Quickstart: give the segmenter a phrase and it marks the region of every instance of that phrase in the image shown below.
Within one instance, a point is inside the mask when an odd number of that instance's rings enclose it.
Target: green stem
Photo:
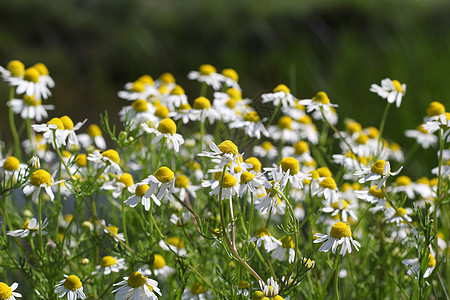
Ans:
[[[123,190],[122,193],[121,209],[122,215],[122,225],[124,234],[125,242],[128,246],[129,244],[129,242],[127,234],[126,214],[125,210],[126,206],[124,202],[125,202],[125,194]]]
[[[354,227],[353,226],[352,232],[355,232],[357,228],[361,221],[367,213],[369,211],[370,207],[370,204],[366,209],[362,215],[358,220]]]
[[[377,156],[378,158],[382,148],[382,137],[388,112],[388,111],[391,105],[391,103],[387,103],[387,104],[383,113],[381,121],[379,130],[378,145],[377,153],[376,158]]]
[[[162,140],[162,145],[158,154],[157,160],[156,163],[155,169],[156,171],[159,167],[160,162],[162,154],[164,150],[167,138],[165,136]]]
[[[280,102],[276,108],[271,118],[267,124],[266,127],[267,128],[272,124],[274,120],[277,115],[282,103],[281,100]]]
[[[337,261],[335,269],[335,280],[334,284],[335,296],[336,300],[339,300],[338,282],[339,275],[340,259],[340,257],[342,256],[338,255],[337,256],[336,261]]]
[[[45,254],[44,253],[44,249],[42,239],[42,205],[41,194],[39,190],[38,203],[38,218],[39,230],[38,228],[39,234],[39,244],[41,255]]]
[[[199,122],[200,122],[200,136],[199,149],[199,153],[202,152],[203,148],[204,138],[205,130],[204,123],[202,119],[202,115],[201,118]],[[203,113],[202,114],[203,116]]]
[[[21,160],[21,153],[19,136],[15,125],[14,119],[14,115],[11,104],[10,106],[9,104],[9,120],[10,126],[14,140],[14,153],[15,157]],[[14,98],[15,92],[13,85],[10,89],[9,99],[8,103]]]

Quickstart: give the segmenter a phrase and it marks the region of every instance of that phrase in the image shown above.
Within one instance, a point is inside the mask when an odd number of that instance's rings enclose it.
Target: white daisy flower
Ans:
[[[209,146],[212,152],[204,151],[198,154],[198,156],[204,156],[215,159],[220,159],[220,163],[218,164],[218,168],[222,168],[231,161],[230,170],[234,170],[234,169],[238,163],[239,158],[243,155],[239,153],[238,148],[231,140],[226,140],[218,145],[211,141],[209,144]]]
[[[337,186],[335,180],[331,177],[326,177],[322,179],[319,179],[319,184],[317,185],[312,185],[312,191],[313,195],[316,195],[320,197],[324,196],[324,199],[330,203],[333,203],[338,201],[338,196],[337,192],[338,192]]]
[[[146,99],[153,95],[158,95],[159,93],[157,89],[152,85],[153,81],[150,77],[151,81],[143,79],[143,77],[133,82],[129,82],[125,84],[124,89],[126,90],[119,91],[117,95],[119,98],[124,99],[129,101],[133,101],[139,99]]]
[[[64,274],[65,279],[61,280],[55,287],[54,293],[59,294],[59,298],[61,298],[67,295],[67,299],[69,300],[86,299],[86,296],[83,291],[83,287],[81,282],[79,278],[75,275],[71,275],[69,276]]]
[[[372,164],[371,168],[364,168],[360,171],[357,171],[353,174],[356,176],[366,175],[358,180],[359,183],[372,182],[377,183],[377,189],[380,189],[385,183],[389,176],[394,176],[398,174],[402,170],[402,166],[395,172],[391,172],[390,165],[389,161],[379,160]]]
[[[241,89],[238,83],[239,77],[238,73],[233,69],[231,68],[227,68],[222,70],[221,75],[222,75],[221,80],[226,87],[233,88],[237,90],[241,90]]]
[[[284,116],[279,119],[278,125],[273,125],[268,127],[269,134],[272,139],[276,141],[282,140],[281,141],[293,144],[300,140],[299,131],[299,126],[297,122],[293,121],[291,117],[287,116]]]
[[[40,75],[39,79],[41,83],[42,83],[47,86],[47,87],[52,88],[56,85],[55,84],[54,80],[50,77],[48,69],[45,64],[41,63],[37,63],[32,66],[35,68],[39,71]]]
[[[186,288],[183,292],[181,300],[202,300],[213,299],[213,296],[211,292],[204,287],[204,286],[197,282],[195,282],[190,288]]]
[[[198,119],[198,115],[192,108],[189,103],[185,104],[181,104],[176,110],[169,113],[169,117],[175,119],[173,120],[177,120],[182,119],[183,124],[187,124],[191,121],[197,121]]]
[[[280,261],[285,261],[287,256],[290,264],[294,262],[295,255],[294,242],[290,236],[285,236],[280,239],[281,245],[274,249],[271,255],[272,258],[277,260]]]
[[[24,238],[31,234],[32,238],[38,234],[39,228],[38,220],[35,218],[31,218],[33,219],[28,220],[23,224],[21,229],[16,230],[7,232],[7,235],[22,238]],[[42,223],[42,235],[48,234],[47,233],[47,232],[43,230],[48,224],[49,223],[47,219],[45,219]]]
[[[270,93],[262,94],[262,103],[265,103],[272,102],[275,107],[278,107],[280,104],[282,108],[290,107],[295,107],[296,105],[296,98],[290,93],[290,89],[285,85],[284,84],[280,84],[273,89],[273,93]]]
[[[31,127],[37,132],[43,132],[43,137],[47,140],[52,142],[52,146],[54,147],[53,139],[54,141],[53,131],[55,134],[55,142],[57,147],[59,148],[63,145],[66,145],[66,139],[69,132],[64,129],[66,129],[63,122],[60,118],[53,118],[45,124],[35,124]]]
[[[412,209],[410,208],[397,207],[397,211],[392,207],[390,206],[389,205],[385,211],[386,219],[387,224],[388,223],[395,223],[397,227],[398,226],[399,226],[403,223],[405,218],[408,222],[412,222],[412,218],[408,215],[412,215]]]
[[[406,130],[405,132],[405,136],[407,137],[416,139],[416,142],[421,145],[422,148],[427,149],[430,147],[434,147],[437,143],[438,141],[438,137],[433,134],[429,133],[424,127],[425,123],[423,123],[418,126],[416,130]]]
[[[101,189],[106,190],[112,190],[112,196],[115,198],[119,198],[123,191],[123,190],[127,189],[130,193],[135,193],[136,186],[134,184],[133,178],[131,174],[125,172],[121,175],[116,175],[116,176],[113,180],[113,181],[106,182],[106,183],[102,185]]]
[[[33,194],[32,199],[35,203],[38,199],[41,190],[43,187],[45,191],[49,196],[52,201],[54,200],[54,195],[51,188],[51,185],[57,184],[61,181],[54,182],[53,178],[46,170],[40,169],[33,172],[28,180],[24,186],[23,191],[26,196]]]
[[[109,172],[116,175],[121,175],[124,173],[123,172],[119,165],[120,161],[120,157],[116,150],[112,150],[114,149],[110,149],[101,152],[97,150],[94,151],[94,153],[89,154],[87,158],[90,161],[96,162],[97,163],[99,168],[102,168],[106,166],[104,172],[108,173]]]
[[[214,87],[212,88],[216,91],[220,89],[222,85],[223,75],[219,74],[214,66],[208,64],[204,64],[199,67],[199,71],[190,71],[187,77],[191,80],[196,80],[199,82],[204,82],[208,85]]]
[[[450,142],[450,113],[444,113],[437,116],[435,116],[431,117],[429,121],[426,122],[423,126],[423,128],[429,132],[431,134],[439,130],[441,130],[442,138],[444,141]]]
[[[155,277],[160,278],[166,279],[167,277],[175,272],[174,268],[168,266],[163,256],[159,254],[154,254],[153,267],[153,272]],[[151,270],[147,265],[145,269],[144,267],[143,275],[152,275],[152,271]]]
[[[381,86],[374,84],[371,85],[370,91],[377,94],[388,101],[389,104],[395,102],[397,107],[400,107],[402,101],[402,97],[405,95],[406,89],[406,85],[401,83],[397,80],[393,80],[386,78],[381,81]]]
[[[304,173],[300,171],[300,165],[299,161],[292,157],[286,157],[281,160],[278,168],[266,168],[265,170],[271,171],[272,178],[278,177],[276,178],[282,178],[286,176],[288,180],[294,188],[300,189],[303,188],[303,180],[311,180],[311,175]],[[282,173],[276,176],[275,173]]]
[[[325,201],[322,210],[325,213],[331,213],[331,217],[336,217],[334,216],[340,215],[343,222],[347,222],[347,216],[351,217],[352,219],[356,221],[358,219],[354,211],[353,212],[354,207],[347,202],[346,200],[340,199],[338,201],[334,202]]]
[[[12,86],[16,86],[16,94],[25,94],[30,97],[33,96],[37,99],[42,99],[40,98],[46,99],[52,94],[46,84],[40,80],[40,73],[36,67],[31,67],[26,69],[24,74],[22,78],[16,77],[11,77],[8,83]]]
[[[178,226],[183,227],[181,226],[186,226],[189,221],[191,218],[191,213],[187,212],[184,212],[179,215],[173,214],[170,217],[170,222]]]
[[[105,220],[101,220],[101,223],[108,228],[103,230],[103,232],[108,234],[112,236],[117,242],[121,241],[125,241],[125,238],[124,233],[119,233],[119,230],[117,226],[111,224],[107,226]]]
[[[200,120],[203,124],[205,121],[207,117],[210,124],[212,124],[217,120],[221,119],[221,115],[219,111],[218,111],[213,107],[211,107],[211,103],[210,100],[204,97],[199,97],[194,100],[194,102],[192,112],[195,116],[196,120]]]
[[[413,258],[415,259],[406,259],[402,261],[403,264],[409,267],[408,271],[407,272],[408,275],[412,275],[418,278],[420,270],[421,265],[418,258]],[[423,278],[426,278],[430,276],[434,269],[436,265],[436,261],[432,253],[429,253],[428,260],[428,265],[426,270],[423,274]]]
[[[255,208],[259,210],[262,213],[266,213],[272,210],[275,210],[280,200],[278,194],[278,193],[275,189],[283,191],[289,179],[288,176],[289,176],[288,172],[285,173],[280,170],[278,171],[273,171],[272,174],[273,180],[269,182],[271,187],[266,188],[266,195],[259,198],[259,201],[255,204]]]
[[[210,196],[215,195],[219,195],[220,191],[222,191],[221,195],[222,199],[229,198],[230,198],[239,193],[239,185],[237,179],[232,175],[228,173],[227,172],[224,176],[222,184],[220,184],[220,179],[214,182],[211,186],[212,191],[209,194]]]
[[[246,135],[250,137],[255,137],[260,140],[261,134],[266,137],[269,136],[269,132],[261,121],[256,111],[251,111],[251,112],[244,114],[241,119],[237,119],[228,125],[229,128],[243,128]]]
[[[270,188],[271,184],[268,182],[266,178],[261,175],[256,176],[252,173],[246,171],[240,174],[240,180],[239,197],[243,197],[244,194],[249,191],[251,193],[256,194],[257,190],[256,189],[264,185],[266,188]]]
[[[399,176],[395,181],[395,185],[392,191],[396,193],[401,192],[405,192],[405,193],[409,199],[413,199],[415,198],[414,187],[413,187],[411,179],[407,176]]]
[[[351,230],[349,225],[343,222],[336,222],[331,228],[329,235],[325,235],[317,232],[314,236],[316,238],[313,243],[317,243],[326,242],[318,250],[322,252],[328,252],[331,248],[333,255],[340,244],[342,245],[341,250],[339,254],[343,256],[347,253],[352,253],[352,244],[358,252],[359,251],[360,243],[353,239]]]
[[[175,177],[173,172],[167,167],[163,166],[158,169],[155,173],[142,181],[140,182],[147,185],[148,183],[149,187],[142,198],[142,202],[147,212],[150,208],[150,198],[160,207],[162,198],[166,195],[167,191],[172,192],[174,191]]]
[[[97,277],[101,277],[104,275],[108,275],[112,273],[116,273],[120,272],[120,270],[126,269],[126,265],[125,260],[124,258],[117,259],[116,257],[108,256],[104,256],[101,261],[100,265],[96,266],[96,270],[92,272],[92,275],[98,274]]]
[[[23,99],[13,99],[6,104],[11,107],[15,115],[16,114],[20,114],[21,118],[24,119],[37,120],[35,121],[39,122],[43,119],[48,117],[47,110],[54,110],[54,105],[42,105],[42,100],[40,99],[36,100],[34,96],[30,97],[24,94]]]
[[[310,154],[308,143],[304,141],[300,141],[291,146],[286,146],[282,148],[282,156],[285,157],[293,157],[299,161],[300,162],[312,161],[313,159]]]
[[[182,241],[177,237],[174,236],[172,237],[167,238],[167,244],[164,240],[160,240],[159,245],[163,250],[168,251],[172,251],[176,253],[180,256],[183,256],[187,254],[187,252],[185,248],[184,247],[184,242]]]
[[[179,194],[179,198],[183,201],[185,201],[187,196],[188,198],[190,194],[191,198],[195,198],[197,190],[201,189],[201,186],[192,185],[188,177],[183,174],[177,174],[175,179],[174,188],[174,192]]]
[[[313,125],[312,119],[308,115],[304,115],[304,116],[296,120],[297,128],[298,126],[299,135],[300,139],[305,139],[312,143],[312,144],[317,145],[319,141],[319,134],[317,130],[317,128],[314,123]]]
[[[0,72],[2,77],[4,81],[8,83],[12,80],[17,79],[22,79],[25,73],[25,66],[21,61],[17,60],[13,60],[8,63],[6,69],[0,66]]]
[[[0,171],[3,171],[3,177],[5,180],[9,180],[12,176],[16,180],[21,176],[26,176],[26,175],[28,168],[27,164],[20,163],[20,162],[17,158],[13,156],[10,156],[4,159],[0,159]]]
[[[160,289],[158,287],[158,281],[145,277],[141,273],[141,269],[134,272],[128,277],[124,277],[123,281],[113,284],[113,286],[117,286],[119,287],[111,292],[116,293],[115,298],[117,300],[157,300],[158,298],[157,294],[160,296],[162,296]]]
[[[156,136],[152,139],[152,144],[157,144],[160,140],[164,138],[168,145],[173,146],[175,152],[179,152],[180,145],[184,143],[184,139],[181,135],[176,133],[176,129],[177,129],[176,125],[174,121],[168,118],[167,118],[159,122],[157,129],[151,128],[145,123],[142,124],[141,127],[143,130],[149,133],[154,133]]]
[[[18,298],[22,298],[22,296],[20,293],[14,292],[17,288],[18,287],[18,283],[14,282],[11,286],[9,286],[3,282],[0,282],[0,295],[2,300],[16,300],[16,296]]]
[[[59,117],[63,124],[64,128],[65,134],[67,138],[67,145],[68,147],[75,146],[78,150],[79,146],[79,142],[76,133],[74,132],[78,130],[86,123],[87,119],[86,119],[82,122],[78,122],[75,126],[74,124],[70,117],[66,116]]]
[[[429,179],[425,177],[422,177],[418,179],[417,178],[416,182],[411,183],[415,192],[419,194],[421,198],[425,198],[434,197],[434,192],[431,188],[430,185],[430,181]]]
[[[355,191],[356,197],[364,201],[368,202],[372,204],[376,204],[375,207],[370,208],[371,212],[381,211],[379,210],[383,211],[387,208],[386,203],[387,203],[383,193],[381,189],[377,190],[377,186],[373,186],[367,191]]]
[[[274,159],[275,158],[278,156],[278,152],[276,148],[274,147],[272,143],[268,141],[264,141],[259,145],[255,146],[253,149],[254,154],[262,158]]]
[[[317,111],[321,112],[322,109],[324,111],[323,112],[327,120],[333,119],[332,118],[335,113],[331,111],[333,107],[338,107],[338,105],[336,104],[332,104],[328,96],[325,92],[321,91],[320,91],[311,99],[306,99],[298,101],[300,105],[304,105],[306,106],[306,110],[309,114],[309,112]]]
[[[267,285],[265,282],[261,281],[259,281],[259,284],[262,291],[265,297],[272,297],[270,298],[277,296],[279,292],[279,288],[278,283],[273,279],[275,278],[271,277],[267,279]]]
[[[179,85],[175,85],[168,95],[162,97],[161,101],[168,107],[170,111],[172,111],[184,105],[188,104],[188,99],[183,88]]]
[[[154,114],[156,110],[154,106],[148,103],[147,100],[141,99],[136,99],[130,106],[126,106],[121,109],[119,113],[120,121],[125,123],[128,120],[130,123],[130,129],[135,129],[143,123],[145,123],[156,120]]]
[[[131,195],[128,199],[124,201],[125,205],[127,205],[134,208],[140,201],[144,206],[147,212],[150,208],[150,204],[151,204],[148,198],[144,199],[145,194],[149,188],[149,184],[139,183],[135,185],[134,195]]]
[[[94,145],[98,148],[103,150],[106,149],[106,143],[104,138],[103,138],[101,130],[99,126],[95,124],[92,124],[88,126],[87,133],[78,135],[78,138],[80,142],[84,148],[88,148],[89,146]]]
[[[248,241],[249,243],[254,242],[256,243],[256,247],[258,247],[258,248],[263,244],[266,251],[267,252],[273,251],[274,250],[278,247],[282,245],[282,242],[277,239],[271,235],[271,233],[265,228],[259,228],[255,233]]]

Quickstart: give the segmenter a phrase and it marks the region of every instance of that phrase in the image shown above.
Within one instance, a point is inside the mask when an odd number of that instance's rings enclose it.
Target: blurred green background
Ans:
[[[306,0],[302,1],[232,0],[225,1],[175,0],[79,0],[65,1],[43,0],[0,1],[0,65],[5,66],[11,59],[20,59],[28,66],[38,62],[46,63],[56,84],[49,102],[57,106],[50,116],[70,115],[74,121],[80,121],[87,117],[89,121],[98,123],[100,113],[107,109],[111,116],[116,116],[121,106],[129,104],[115,96],[124,84],[146,73],[156,78],[164,72],[172,72],[191,98],[197,97],[199,86],[186,78],[187,73],[205,63],[213,64],[219,70],[230,67],[238,71],[245,96],[252,98],[269,91],[279,83],[287,83],[298,98],[309,98],[321,89],[327,91],[333,103],[339,104],[340,124],[348,116],[367,126],[378,126],[386,102],[368,90],[370,85],[388,77],[407,83],[407,92],[400,109],[392,107],[387,120],[387,138],[397,141],[407,150],[415,143],[403,135],[403,130],[415,128],[421,121],[429,102],[436,100],[448,105],[450,58],[450,2],[446,0],[416,1],[412,0],[328,1]],[[422,175],[429,175],[429,168],[437,164],[435,151],[429,150],[423,152],[405,171],[414,174],[420,169]],[[0,82],[0,99],[3,107],[0,111],[2,140],[10,141],[6,104],[9,89]]]

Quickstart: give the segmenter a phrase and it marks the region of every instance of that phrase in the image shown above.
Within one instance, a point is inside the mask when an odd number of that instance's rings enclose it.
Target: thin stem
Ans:
[[[38,228],[39,234],[39,244],[41,255],[45,254],[44,253],[44,251],[42,239],[42,205],[41,194],[39,190],[38,201],[38,216],[39,230]]]
[[[161,158],[163,151],[164,153],[164,149],[166,142],[167,138],[165,136],[162,140],[162,145],[158,154],[157,160],[156,162],[155,169],[156,171],[159,167],[159,165]]]
[[[125,242],[128,246],[129,242],[127,232],[126,211],[125,213],[125,209],[126,208],[125,201],[125,195],[123,190],[122,193],[121,205],[122,221],[123,230],[124,234]]]
[[[376,157],[379,157],[380,151],[381,153],[382,143],[382,137],[388,112],[388,111],[391,105],[391,103],[387,103],[387,104],[383,113],[380,125],[379,134],[378,140],[377,153]]]
[[[16,158],[21,159],[21,153],[19,136],[15,125],[14,118],[14,114],[11,105],[9,105],[9,120],[10,126],[14,140],[14,154]],[[11,86],[10,91],[8,105],[12,99],[13,99],[15,94],[15,90],[13,86]]]
[[[354,233],[360,223],[361,221],[367,213],[369,211],[370,207],[370,204],[366,209],[362,215],[358,220],[356,224],[354,226],[352,230]]]
[[[282,104],[282,101],[280,101],[273,114],[272,115],[271,119],[269,121],[266,126],[267,129],[273,122],[278,113],[279,110]]]
[[[402,218],[404,222],[410,226],[411,228],[415,228],[415,226],[408,221],[398,210],[391,200],[390,199],[386,193],[385,188],[383,187],[381,187],[381,190],[386,199],[391,206],[393,207],[397,214],[398,215]]]
[[[334,282],[335,298],[337,300],[339,300],[338,282],[339,275],[340,259],[340,255],[337,255],[336,261],[337,261],[335,269],[335,282]]]
[[[232,245],[234,250],[237,251],[236,247],[235,236],[235,224],[233,208],[232,203],[232,197],[230,196],[229,202],[229,206],[231,222],[231,233]]]

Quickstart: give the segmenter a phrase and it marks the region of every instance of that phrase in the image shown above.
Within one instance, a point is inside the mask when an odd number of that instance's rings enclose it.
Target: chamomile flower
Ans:
[[[223,178],[223,180],[220,184],[220,179],[211,185],[212,190],[209,194],[211,195],[209,196],[215,195],[219,195],[221,190],[221,193],[222,199],[229,198],[230,198],[239,193],[239,187],[238,180],[232,175],[228,173],[226,173]]]
[[[0,282],[0,300],[16,300],[16,296],[18,298],[22,298],[22,296],[20,293],[14,292],[17,288],[18,287],[18,283],[14,282],[11,286],[9,286],[3,282]]]
[[[325,201],[324,206],[325,207],[321,209],[325,213],[331,213],[331,217],[340,216],[343,222],[347,222],[347,216],[351,217],[353,220],[357,220],[357,217],[353,210],[354,208],[348,201],[341,199],[337,200],[339,201],[333,202]]]
[[[284,157],[280,163],[279,168],[271,169],[272,175],[275,179],[274,172],[283,173],[276,176],[278,178],[282,178],[286,176],[288,180],[292,185],[295,188],[299,189],[303,188],[303,181],[306,179],[311,179],[311,175],[304,173],[300,171],[300,166],[299,161],[292,157]]]
[[[290,93],[290,89],[285,85],[284,84],[280,84],[273,89],[273,93],[267,93],[262,95],[262,103],[265,103],[272,102],[275,107],[276,107],[280,106],[284,108],[289,107],[294,107],[296,104],[296,98]]]
[[[122,258],[117,259],[116,257],[110,256],[104,256],[101,261],[100,265],[96,266],[96,270],[91,274],[93,275],[98,274],[97,277],[101,277],[104,275],[108,275],[112,273],[117,273],[126,268],[125,260],[126,259]]]
[[[272,139],[276,141],[282,140],[281,141],[286,143],[294,143],[300,140],[300,137],[298,133],[299,129],[298,123],[292,120],[292,118],[288,116],[284,116],[279,119],[278,125],[273,125],[268,127],[269,134]]]
[[[320,91],[311,99],[306,99],[298,101],[300,105],[304,105],[306,106],[306,110],[309,114],[309,112],[317,111],[322,112],[323,110],[323,115],[324,113],[326,119],[329,120],[333,118],[332,114],[335,114],[332,112],[332,108],[339,106],[336,104],[332,104],[328,96],[325,92],[321,91]]]
[[[31,67],[26,69],[24,73],[23,77],[11,77],[8,83],[12,86],[16,86],[16,94],[25,94],[30,97],[33,96],[37,99],[42,99],[40,98],[46,99],[52,94],[44,81],[40,80],[41,75],[39,71],[36,67]]]
[[[375,84],[371,84],[370,91],[377,94],[388,101],[388,103],[396,103],[397,108],[401,106],[402,98],[405,94],[406,90],[406,85],[401,83],[397,80],[393,80],[386,78],[381,81],[381,87]]]
[[[33,194],[31,199],[35,202],[37,201],[42,187],[48,195],[53,202],[54,195],[51,189],[51,185],[59,183],[60,182],[54,182],[52,176],[46,170],[40,169],[33,172],[28,180],[25,184],[23,191],[26,196]]]
[[[442,139],[445,141],[450,142],[450,113],[447,113],[447,112],[440,115],[431,117],[429,121],[426,122],[423,126],[425,130],[429,130],[427,131],[432,134],[433,133],[439,130],[441,130],[440,131],[442,135]]]
[[[42,99],[37,99],[33,96],[24,95],[22,99],[13,99],[7,103],[12,109],[15,114],[20,114],[21,118],[24,119],[37,120],[35,121],[39,122],[43,119],[48,117],[47,110],[54,110],[54,105],[42,105]]]
[[[287,256],[290,264],[294,262],[295,255],[294,242],[290,236],[285,236],[280,239],[281,245],[274,249],[271,255],[272,258],[277,260],[280,261],[285,261]]]
[[[205,64],[200,66],[198,71],[193,71],[189,72],[188,77],[188,79],[192,80],[196,80],[199,82],[203,82],[210,86],[212,86],[215,91],[216,89],[216,91],[220,89],[222,85],[223,75],[219,74],[214,66],[207,64]]]
[[[399,176],[395,181],[395,185],[392,191],[396,193],[401,192],[405,192],[405,193],[409,199],[414,199],[415,197],[414,188],[412,184],[412,180],[407,176]]]
[[[126,106],[121,109],[119,113],[120,119],[121,122],[125,122],[129,119],[131,129],[137,128],[140,124],[155,120],[154,114],[156,109],[144,99],[138,99],[134,100],[130,106]]]
[[[265,297],[272,297],[270,298],[277,296],[279,292],[279,288],[278,283],[273,279],[275,278],[271,277],[267,279],[267,285],[265,282],[261,281],[259,281],[259,284],[262,291]]]
[[[169,117],[175,119],[173,120],[177,120],[181,119],[184,125],[185,124],[186,124],[190,122],[190,121],[194,121],[198,120],[198,114],[196,114],[189,103],[185,104],[181,104],[176,110],[169,113]]]
[[[75,126],[74,124],[70,117],[66,116],[59,117],[63,124],[64,128],[65,134],[67,138],[67,146],[69,147],[74,146],[79,149],[79,142],[76,133],[74,132],[78,130],[86,123],[87,119],[86,119],[82,122],[78,122]]]
[[[418,257],[413,259],[406,259],[402,261],[403,264],[407,266],[409,268],[407,272],[408,275],[412,275],[418,278],[421,266],[421,262],[420,264]],[[423,274],[423,278],[426,278],[430,276],[434,269],[436,265],[436,261],[432,253],[429,253],[428,259],[428,263],[426,271]]]
[[[190,195],[193,199],[194,197],[195,199],[197,190],[201,189],[201,186],[192,185],[191,182],[187,176],[183,174],[177,174],[175,180],[174,187],[174,191],[175,193],[179,193],[179,198],[183,201],[187,198],[185,197]]]
[[[118,97],[129,101],[133,101],[139,99],[146,99],[152,95],[157,95],[158,93],[157,89],[153,85],[153,79],[149,76],[144,78],[142,77],[134,82],[130,82],[126,83],[123,90],[118,92]]]
[[[271,170],[271,174],[273,178],[273,180],[269,182],[271,186],[266,188],[266,195],[259,198],[259,201],[255,204],[255,208],[259,209],[262,213],[266,213],[274,209],[278,205],[279,201],[278,190],[283,191],[289,179],[287,172],[282,172],[281,165],[278,171]]]
[[[111,292],[116,293],[115,298],[117,300],[157,300],[158,298],[157,294],[160,296],[162,296],[160,289],[158,287],[158,281],[143,276],[140,268],[139,270],[134,272],[128,277],[124,277],[123,281],[113,284],[113,286],[117,286],[119,287]]]
[[[312,159],[309,148],[308,143],[304,141],[300,141],[291,146],[289,146],[283,147],[282,152],[282,156],[285,157],[293,157],[299,161],[300,162],[311,161]]]
[[[153,267],[153,272],[148,268],[144,270],[143,274],[146,275],[152,275],[152,272],[157,278],[161,278],[166,279],[167,277],[175,272],[175,269],[167,265],[166,261],[162,255],[158,254],[154,254]]]
[[[56,143],[56,147],[60,148],[62,145],[66,145],[66,140],[68,132],[67,132],[63,122],[60,118],[53,118],[45,124],[35,124],[31,127],[37,132],[43,132],[43,137],[49,141],[53,141],[52,144],[53,148],[55,146],[54,143]]]
[[[217,167],[222,168],[231,161],[230,168],[231,170],[235,170],[234,169],[238,163],[239,157],[243,156],[240,154],[237,146],[230,140],[226,140],[218,145],[211,141],[209,144],[209,146],[212,152],[204,151],[198,154],[198,156],[205,156],[209,158],[215,159],[219,159],[219,163]]]
[[[78,135],[79,140],[82,145],[84,148],[88,148],[89,146],[94,145],[100,149],[106,149],[106,143],[102,135],[102,134],[101,130],[99,126],[95,124],[92,124],[88,126],[87,133]]]
[[[164,166],[158,169],[155,173],[142,181],[141,183],[150,185],[142,198],[143,203],[147,211],[150,207],[150,197],[159,207],[161,204],[161,199],[165,196],[167,192],[174,192],[175,177],[173,171]]]
[[[312,194],[320,197],[324,196],[324,199],[330,203],[333,203],[338,201],[338,196],[337,192],[338,192],[337,186],[335,180],[331,177],[326,177],[324,178],[319,180],[319,184],[317,185],[313,185]]]
[[[318,144],[319,140],[319,135],[317,129],[317,127],[312,123],[312,119],[308,115],[304,115],[304,116],[296,120],[296,125],[298,128],[299,134],[299,138],[302,139],[307,140],[313,144],[315,145]]]
[[[352,245],[358,251],[361,246],[359,242],[358,242],[352,238],[352,233],[349,225],[343,222],[337,222],[331,227],[330,234],[326,235],[319,233],[315,233],[314,237],[318,238],[314,240],[314,243],[319,243],[326,242],[318,250],[322,252],[328,252],[331,248],[333,255],[340,244],[342,245],[341,250],[339,254],[343,256],[347,253],[352,253]]]
[[[386,218],[387,218],[386,222],[389,223],[395,223],[398,227],[402,223],[404,223],[404,219],[408,221],[408,222],[412,222],[412,220],[410,216],[408,216],[412,214],[412,209],[408,208],[399,207],[396,211],[393,207],[389,206],[385,211]]]
[[[199,97],[194,100],[194,102],[192,112],[195,116],[195,120],[200,120],[203,124],[208,117],[209,124],[213,124],[216,120],[220,119],[220,114],[215,108],[211,106],[211,104],[210,100],[204,97]]]
[[[205,288],[204,286],[197,282],[195,282],[190,288],[186,288],[183,292],[181,300],[202,300],[213,299],[213,297],[210,291]]]
[[[240,174],[240,180],[239,197],[243,197],[243,196],[246,192],[250,192],[251,193],[256,194],[256,189],[259,187],[263,186],[263,185],[269,188],[271,186],[270,185],[266,179],[262,175],[256,176],[252,173],[246,171]]]
[[[117,241],[125,241],[125,238],[124,233],[119,233],[119,228],[116,226],[111,224],[107,226],[106,227],[106,222],[103,220],[101,220],[101,222],[106,228],[104,229],[104,233],[106,233],[110,235]]]
[[[160,240],[159,245],[163,250],[168,251],[172,251],[176,253],[181,256],[188,254],[184,246],[184,242],[177,237],[173,236],[168,238],[167,239],[167,244],[164,240]]]
[[[35,68],[39,71],[40,75],[39,80],[45,85],[50,88],[52,88],[56,85],[55,84],[54,80],[50,77],[48,69],[45,64],[41,63],[37,63],[32,66]]]
[[[101,189],[108,190],[113,190],[112,194],[114,198],[118,198],[126,188],[130,193],[134,193],[136,188],[134,184],[133,178],[131,174],[125,172],[121,175],[116,175],[116,177],[111,181],[105,183],[101,188]]]
[[[368,202],[372,204],[376,204],[377,205],[369,210],[373,211],[377,211],[382,210],[383,212],[386,208],[386,200],[384,195],[381,189],[377,189],[377,186],[371,186],[369,190],[363,191],[355,191],[356,197],[364,201]]]
[[[170,217],[170,222],[178,226],[183,227],[181,226],[186,226],[189,221],[191,218],[191,213],[187,212],[184,212],[178,215],[174,214],[173,213]]]
[[[167,144],[174,147],[175,152],[178,152],[180,148],[180,145],[184,143],[184,139],[181,135],[176,133],[177,128],[175,122],[168,118],[167,118],[159,122],[157,129],[151,128],[145,123],[142,124],[141,127],[144,130],[149,133],[154,133],[156,136],[152,139],[152,144],[156,144],[163,138]]]
[[[83,291],[83,287],[81,282],[79,278],[75,275],[71,275],[69,276],[64,274],[65,279],[61,280],[55,287],[54,293],[59,294],[59,298],[61,298],[67,295],[67,299],[69,300],[86,299],[86,296]]]
[[[430,133],[422,126],[426,125],[423,123],[418,126],[416,130],[406,130],[405,132],[405,136],[416,139],[416,142],[421,145],[422,148],[427,149],[430,147],[434,147],[437,143],[438,142],[438,138],[434,134]]]
[[[265,141],[260,144],[262,145],[258,145],[253,148],[253,152],[258,156],[264,158],[273,159],[277,157],[278,153],[277,149],[273,145],[272,143],[268,141]]]
[[[371,168],[364,168],[360,171],[357,171],[353,174],[356,176],[366,175],[358,180],[359,183],[372,182],[377,183],[377,189],[381,188],[387,180],[389,176],[395,176],[400,172],[403,167],[401,167],[395,172],[391,172],[390,165],[389,161],[379,160],[372,164]]]
[[[31,218],[33,219],[28,220],[23,224],[21,229],[10,231],[7,232],[7,235],[22,238],[24,238],[30,235],[33,237],[37,235],[39,230],[39,224],[37,219],[35,218]],[[42,223],[42,233],[43,235],[47,234],[47,232],[43,230],[48,224],[49,223],[47,219],[45,219]]]
[[[255,242],[258,248],[263,244],[266,251],[267,252],[273,251],[274,250],[278,247],[282,245],[282,242],[277,239],[271,235],[271,233],[265,228],[259,228],[255,233],[248,241],[249,242]]]
[[[231,68],[227,68],[222,70],[221,75],[222,75],[221,80],[225,86],[229,88],[233,88],[237,90],[239,90],[241,89],[238,83],[239,77],[238,73],[233,69]]]
[[[101,152],[97,150],[96,150],[92,153],[88,155],[87,160],[97,163],[99,168],[101,168],[106,167],[104,171],[109,172],[116,175],[121,175],[124,173],[123,172],[119,165],[120,161],[120,157],[116,150],[112,150],[114,149],[110,149]]]
[[[17,60],[13,60],[8,63],[8,64],[6,68],[2,68],[4,67],[0,66],[0,72],[2,77],[4,81],[9,83],[11,80],[22,79],[25,73],[25,66],[21,61]]]
[[[0,159],[0,171],[4,171],[3,177],[8,180],[11,176],[16,179],[20,176],[24,176],[26,174],[28,167],[26,164],[20,163],[20,162],[17,158],[13,156],[10,156],[4,159]]]
[[[269,132],[261,121],[259,116],[256,111],[251,111],[244,114],[241,119],[237,119],[229,124],[229,128],[240,128],[244,129],[245,134],[251,137],[255,137],[260,140],[261,134],[266,137],[269,136]]]

